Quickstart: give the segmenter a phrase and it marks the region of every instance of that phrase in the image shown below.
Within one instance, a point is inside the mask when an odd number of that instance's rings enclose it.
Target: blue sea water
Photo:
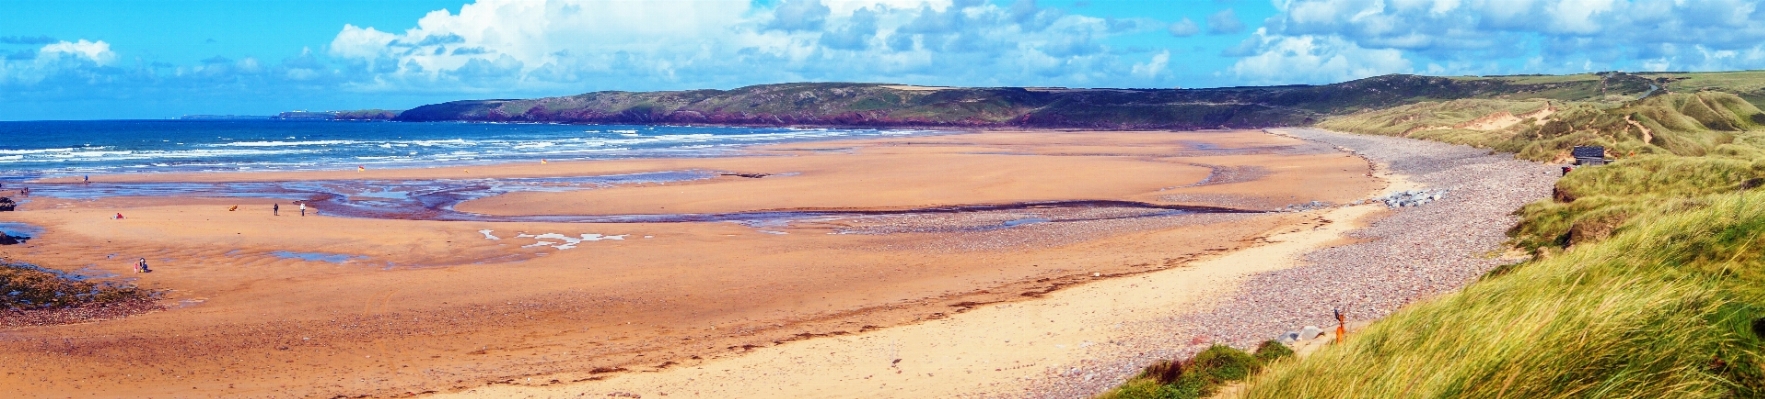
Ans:
[[[40,121],[0,122],[0,179],[8,180],[71,175],[134,172],[347,169],[358,167],[418,167],[546,159],[565,160],[649,157],[682,157],[716,155],[741,145],[876,136],[920,134],[928,131],[892,130],[539,124],[364,122],[244,120],[206,121],[184,120],[121,120],[117,121]]]

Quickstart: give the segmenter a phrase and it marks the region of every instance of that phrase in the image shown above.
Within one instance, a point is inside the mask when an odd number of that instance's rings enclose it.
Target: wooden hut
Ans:
[[[1608,162],[1605,156],[1605,150],[1603,146],[1577,146],[1572,148],[1571,155],[1575,160],[1574,164],[1582,166],[1596,166],[1608,164]]]

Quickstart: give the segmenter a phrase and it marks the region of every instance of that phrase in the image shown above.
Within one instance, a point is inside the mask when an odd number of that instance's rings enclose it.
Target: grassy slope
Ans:
[[[1526,127],[1505,138],[1457,137],[1462,142],[1520,151],[1522,157],[1539,159],[1566,141],[1601,143],[1638,154],[1608,166],[1578,170],[1558,182],[1556,198],[1528,205],[1518,212],[1523,221],[1512,232],[1515,245],[1540,253],[1538,259],[1498,271],[1465,291],[1411,306],[1369,327],[1342,346],[1328,348],[1304,360],[1276,366],[1252,380],[1244,396],[1255,398],[1341,397],[1765,397],[1765,251],[1765,193],[1755,189],[1765,183],[1765,158],[1761,114],[1753,102],[1731,92],[1679,92],[1629,102],[1565,104],[1552,130]],[[1423,111],[1438,121],[1453,122],[1452,111],[1472,108],[1435,104],[1362,113],[1323,125],[1382,134],[1372,127]],[[1763,75],[1677,79],[1669,87],[1712,81],[1732,86],[1765,80]],[[1618,127],[1626,115],[1656,132],[1648,143]]]
[[[1602,145],[1619,157],[1635,154],[1667,154],[1695,156],[1717,151],[1754,151],[1757,145],[1725,146],[1742,139],[1763,140],[1745,132],[1765,126],[1765,112],[1736,94],[1720,91],[1689,93],[1659,93],[1637,101],[1616,102],[1486,99],[1473,99],[1438,102],[1431,101],[1335,117],[1319,123],[1319,127],[1348,132],[1408,137],[1470,145],[1517,153],[1521,158],[1539,161],[1549,161],[1563,157],[1569,148],[1578,145]],[[1547,102],[1558,111],[1542,120],[1530,118],[1505,129],[1480,131],[1454,127],[1462,123],[1501,111],[1519,115],[1544,107]]]
[[[1086,127],[1099,128],[1183,128],[1290,126],[1311,124],[1326,117],[1420,102],[1471,99],[1526,102],[1538,99],[1598,104],[1633,99],[1649,91],[1652,85],[1701,85],[1739,93],[1752,86],[1750,78],[1707,77],[1701,74],[1652,76],[1614,73],[1554,76],[1442,77],[1388,75],[1328,85],[1214,88],[1210,89],[1083,89],[949,88],[941,90],[905,90],[882,84],[844,83],[794,83],[751,86],[734,89],[657,92],[596,92],[573,96],[532,99],[459,101],[418,107],[400,114],[398,120],[417,121],[446,120],[623,123],[690,123],[759,125],[986,126]]]
[[[1765,314],[1765,241],[1765,193],[1739,193],[1710,198],[1695,209],[1667,213],[1634,226],[1606,241],[1510,269],[1507,273],[1470,286],[1462,292],[1407,308],[1367,328],[1341,347],[1333,347],[1254,379],[1245,396],[1255,398],[1337,397],[1635,397],[1757,397],[1763,393],[1761,340],[1753,325]]]

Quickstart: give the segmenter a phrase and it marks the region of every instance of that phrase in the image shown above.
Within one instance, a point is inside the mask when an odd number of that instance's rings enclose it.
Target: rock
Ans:
[[[1305,326],[1298,334],[1298,340],[1308,340],[1313,339],[1323,334],[1323,330],[1315,326]]]
[[[1301,333],[1294,331],[1287,331],[1282,334],[1275,339],[1284,344],[1290,345],[1298,341]]]

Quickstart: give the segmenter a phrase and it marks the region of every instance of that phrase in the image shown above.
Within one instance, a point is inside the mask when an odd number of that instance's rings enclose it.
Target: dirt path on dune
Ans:
[[[1632,119],[1630,115],[1626,115],[1625,120],[1629,125],[1638,129],[1642,135],[1642,138],[1645,143],[1652,144],[1653,135],[1651,130]]]

